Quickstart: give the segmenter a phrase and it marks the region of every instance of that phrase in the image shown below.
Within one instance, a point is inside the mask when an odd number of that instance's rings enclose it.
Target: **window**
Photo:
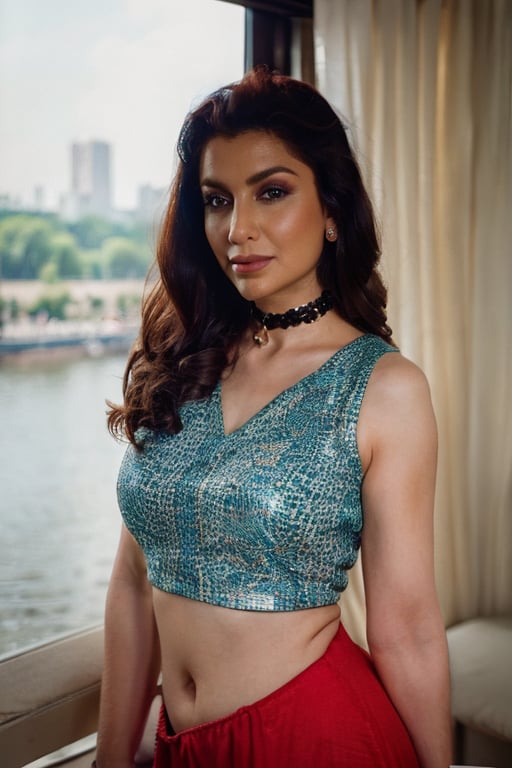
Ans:
[[[0,0],[0,100],[3,108],[0,129],[0,235],[2,335],[0,365],[0,400],[2,404],[2,438],[0,452],[0,520],[3,554],[0,565],[0,655],[102,621],[104,598],[120,527],[115,495],[116,474],[124,449],[107,435],[104,399],[119,400],[126,352],[112,347],[135,330],[143,275],[154,246],[157,221],[174,168],[174,147],[181,122],[189,107],[212,89],[243,75],[244,8],[215,0],[81,0],[73,4],[60,0]],[[5,355],[8,341],[21,343],[27,338],[48,342],[49,337],[56,342],[51,349]],[[65,341],[81,338],[84,345],[63,346]]]

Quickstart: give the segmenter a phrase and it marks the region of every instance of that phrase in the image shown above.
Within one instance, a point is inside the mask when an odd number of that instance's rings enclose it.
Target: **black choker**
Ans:
[[[278,328],[286,329],[291,326],[294,327],[304,323],[310,324],[316,321],[334,307],[334,301],[329,291],[324,290],[321,296],[314,300],[306,304],[290,309],[284,313],[265,313],[260,310],[253,301],[251,304],[251,316],[262,326],[262,330],[254,333],[253,338],[254,342],[260,346],[265,346],[268,342],[268,331]]]

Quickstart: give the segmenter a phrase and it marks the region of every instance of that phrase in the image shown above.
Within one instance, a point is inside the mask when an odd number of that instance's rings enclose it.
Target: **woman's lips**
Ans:
[[[239,258],[235,257],[230,263],[233,271],[239,274],[243,274],[255,272],[262,270],[269,264],[273,257],[258,256],[248,258]]]

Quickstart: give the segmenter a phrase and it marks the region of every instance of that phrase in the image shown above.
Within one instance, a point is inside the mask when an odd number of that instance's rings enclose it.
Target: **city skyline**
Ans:
[[[58,209],[60,198],[71,190],[69,153],[72,144],[99,141],[112,145],[112,205],[118,209],[135,209],[140,187],[168,188],[175,166],[174,150],[179,127],[191,106],[212,89],[241,76],[243,69],[243,8],[216,0],[192,0],[177,4],[162,0],[83,0],[70,5],[66,0],[48,0],[43,5],[34,0],[0,0],[0,100],[3,109],[0,124],[0,194],[19,199],[28,206],[42,200],[45,208]]]
[[[150,183],[136,183],[135,196],[133,204],[122,208],[114,204],[112,193],[114,179],[111,160],[114,147],[101,139],[81,142],[74,142],[67,148],[68,166],[68,186],[51,207],[46,203],[46,191],[42,184],[35,185],[33,196],[22,201],[0,190],[0,210],[21,211],[36,213],[55,213],[70,221],[92,214],[108,219],[127,220],[133,217],[143,220],[151,220],[164,204],[169,185],[157,187]],[[96,158],[96,171],[93,170],[93,156],[99,147],[104,159]]]

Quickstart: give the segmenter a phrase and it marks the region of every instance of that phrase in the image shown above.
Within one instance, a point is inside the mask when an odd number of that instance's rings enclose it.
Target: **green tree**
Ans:
[[[105,276],[105,272],[102,255],[100,250],[88,250],[81,250],[81,256],[83,272],[83,276],[93,279],[101,279]]]
[[[117,297],[116,304],[118,312],[121,318],[125,319],[131,317],[136,317],[140,314],[141,298],[139,295],[129,294],[122,294]]]
[[[89,296],[89,307],[91,312],[96,315],[101,315],[104,310],[105,306],[105,301],[102,297],[96,296]]]
[[[0,221],[0,257],[2,264],[2,277],[9,279],[33,279],[37,278],[42,267],[51,257],[52,249],[51,242],[55,229],[54,224],[48,220],[37,216],[22,215],[18,216],[14,215]]]
[[[84,249],[95,249],[99,248],[105,239],[112,235],[112,226],[110,222],[100,217],[93,215],[89,215],[67,225],[68,230],[76,239],[79,246]]]
[[[148,249],[140,245],[125,237],[110,237],[103,243],[102,250],[105,264],[108,270],[109,276],[113,278],[137,278],[144,277],[150,264],[150,255]]]
[[[43,282],[49,284],[56,284],[59,280],[57,265],[54,261],[48,261],[41,269],[39,275],[39,279]]]
[[[62,279],[74,279],[82,277],[84,272],[84,267],[80,252],[77,246],[75,238],[69,233],[62,232],[53,235],[51,242],[51,260],[56,266],[58,276]]]
[[[54,318],[63,321],[66,317],[66,309],[72,300],[70,294],[66,290],[61,292],[50,292],[39,297],[29,309],[29,315],[34,316],[44,312],[50,318]]]
[[[40,279],[50,284],[61,279],[76,279],[85,277],[99,279],[108,277],[121,278],[139,278],[145,276],[151,259],[148,243],[147,231],[139,225],[108,221],[94,216],[86,217],[76,222],[63,222],[53,215],[21,213],[0,214],[0,275],[5,279]]]
[[[8,301],[8,309],[10,316],[10,320],[17,320],[19,316],[20,312],[20,306],[18,300],[15,298],[13,298]]]
[[[74,236],[80,248],[87,250],[91,250],[100,248],[104,241],[112,237],[124,237],[142,243],[147,240],[147,233],[143,226],[138,223],[125,223],[114,221],[110,221],[94,215],[88,215],[74,222],[68,222],[66,226],[67,230]]]

